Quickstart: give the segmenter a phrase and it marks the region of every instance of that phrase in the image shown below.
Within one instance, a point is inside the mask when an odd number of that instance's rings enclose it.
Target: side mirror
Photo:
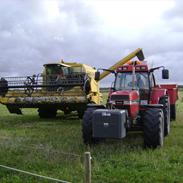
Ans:
[[[96,72],[95,73],[95,80],[98,81],[99,81],[100,77],[100,72],[98,71]]]
[[[162,78],[165,79],[169,79],[169,70],[165,69],[163,69],[162,72]]]

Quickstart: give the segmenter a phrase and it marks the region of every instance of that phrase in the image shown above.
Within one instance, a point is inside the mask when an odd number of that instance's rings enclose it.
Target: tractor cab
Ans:
[[[116,76],[114,84],[114,93],[111,93],[111,95],[115,95],[117,91],[118,94],[120,90],[121,92],[126,91],[135,91],[137,92],[139,96],[139,100],[143,103],[145,102],[146,104],[148,103],[149,95],[150,84],[149,83],[149,74],[147,65],[146,65],[139,63],[135,65],[129,64],[119,67],[117,70]]]
[[[134,66],[130,65],[126,65],[121,67],[120,66],[117,70],[117,73],[115,83],[115,89],[118,90],[126,90],[139,89],[137,90],[149,89],[148,72],[148,70],[147,65],[140,65]]]

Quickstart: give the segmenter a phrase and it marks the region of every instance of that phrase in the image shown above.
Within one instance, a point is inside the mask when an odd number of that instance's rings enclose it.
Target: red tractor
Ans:
[[[83,139],[84,143],[89,145],[97,143],[102,139],[112,138],[117,139],[121,139],[126,137],[128,131],[143,131],[144,137],[144,146],[150,148],[156,148],[159,146],[163,146],[164,137],[170,133],[170,121],[171,119],[175,120],[176,114],[175,105],[178,95],[177,85],[157,85],[154,74],[154,71],[162,68],[162,79],[169,79],[169,71],[162,66],[150,69],[145,62],[135,61],[118,67],[116,70],[106,70],[115,74],[114,86],[110,90],[106,106],[90,104],[85,112],[83,119],[82,126]],[[96,72],[96,79],[100,80],[100,73]]]

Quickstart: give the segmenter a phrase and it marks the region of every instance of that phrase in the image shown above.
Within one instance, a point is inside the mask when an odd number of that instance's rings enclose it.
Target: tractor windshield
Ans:
[[[149,89],[148,74],[144,72],[136,72],[134,77],[132,72],[124,72],[122,73],[118,73],[116,78],[115,85],[115,89],[118,90],[126,90],[137,89],[144,90]]]

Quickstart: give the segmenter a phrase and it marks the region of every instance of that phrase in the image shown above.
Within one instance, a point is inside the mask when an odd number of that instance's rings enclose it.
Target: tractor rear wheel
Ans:
[[[164,117],[162,109],[152,108],[154,109],[149,109],[146,111],[145,112],[143,116],[144,130],[144,146],[148,148],[155,148],[163,146],[164,134]]]
[[[54,109],[50,108],[40,108],[38,109],[39,117],[42,118],[55,118],[57,114],[57,109],[52,108]]]
[[[159,103],[162,104],[163,104],[163,108],[164,120],[164,136],[167,136],[170,132],[170,105],[168,96],[165,96],[161,98]]]
[[[84,144],[89,145],[95,144],[95,143],[99,142],[99,139],[97,138],[93,138],[92,135],[92,124],[93,112],[98,108],[88,108],[85,112],[83,117],[82,126],[82,135]]]
[[[173,104],[170,106],[170,116],[171,120],[176,120],[176,106],[177,105]]]

